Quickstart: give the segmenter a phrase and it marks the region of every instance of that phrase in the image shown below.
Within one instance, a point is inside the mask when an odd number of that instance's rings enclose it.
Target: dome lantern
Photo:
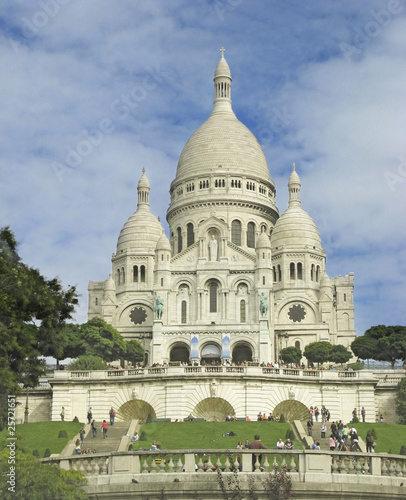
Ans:
[[[300,198],[300,190],[301,186],[300,179],[295,169],[295,163],[293,163],[292,168],[292,172],[289,179],[288,183],[289,197],[289,206],[297,205],[301,205]]]
[[[231,80],[232,82],[231,73],[229,67],[224,57],[225,48],[224,50],[223,46],[220,50],[222,54],[216,68],[213,81],[214,81],[214,111],[219,110],[231,110]]]
[[[138,209],[144,207],[149,207],[149,195],[150,187],[148,179],[145,173],[145,167],[143,167],[142,171],[142,175],[139,180],[137,188],[138,194]]]

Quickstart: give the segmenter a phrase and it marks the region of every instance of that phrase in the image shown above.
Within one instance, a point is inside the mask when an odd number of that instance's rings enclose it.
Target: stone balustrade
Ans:
[[[89,380],[118,379],[138,378],[166,376],[167,377],[177,377],[183,375],[194,376],[206,376],[220,375],[226,377],[232,377],[237,374],[241,375],[262,376],[269,378],[281,377],[286,378],[318,379],[320,380],[337,381],[345,379],[350,379],[354,381],[373,380],[380,385],[385,386],[397,385],[405,375],[404,370],[376,371],[368,370],[354,371],[316,370],[251,366],[164,366],[160,367],[136,368],[117,370],[97,370],[55,371],[53,379],[58,381],[62,380],[89,379]]]

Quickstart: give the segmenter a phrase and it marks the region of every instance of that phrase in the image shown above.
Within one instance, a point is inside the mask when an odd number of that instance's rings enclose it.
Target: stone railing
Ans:
[[[362,380],[374,381],[382,386],[393,386],[398,384],[405,376],[405,370],[387,371],[389,372],[366,370],[349,372],[345,371],[316,370],[266,367],[253,366],[161,366],[160,367],[138,368],[115,370],[92,370],[64,371],[55,371],[54,376],[51,382],[61,380],[85,380],[120,379],[154,377],[158,377],[163,375],[177,377],[184,375],[206,376],[210,377],[214,374],[217,376],[232,377],[238,374],[254,376],[259,376],[267,378],[290,378],[317,379],[329,381],[346,379],[350,379],[355,381]]]
[[[41,459],[41,462],[53,463],[64,469],[72,469],[80,471],[86,476],[94,476],[124,474],[155,474],[188,473],[196,474],[205,473],[210,474],[219,469],[225,472],[231,472],[236,469],[241,472],[265,473],[275,470],[288,472],[299,481],[304,481],[313,474],[325,476],[323,482],[335,482],[334,475],[356,475],[392,477],[401,479],[406,478],[406,457],[401,455],[373,454],[354,452],[339,452],[300,450],[278,450],[274,449],[258,450],[250,450],[222,449],[218,450],[206,449],[188,449],[186,450],[171,450],[116,452],[107,454],[99,453],[76,456]],[[262,455],[262,463],[258,462]]]

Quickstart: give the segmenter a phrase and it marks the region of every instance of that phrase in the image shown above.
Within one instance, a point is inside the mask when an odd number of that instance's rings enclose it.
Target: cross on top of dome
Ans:
[[[220,50],[221,54],[222,52],[221,58],[224,59],[224,52],[227,50],[223,48],[225,47],[222,46]]]

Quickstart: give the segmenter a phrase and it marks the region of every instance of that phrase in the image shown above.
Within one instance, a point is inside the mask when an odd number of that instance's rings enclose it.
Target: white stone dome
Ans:
[[[171,251],[171,246],[169,241],[164,231],[162,234],[159,239],[156,246],[156,250],[164,250]]]
[[[205,122],[195,131],[187,142],[181,154],[177,167],[176,180],[193,176],[197,173],[201,175],[219,172],[219,166],[233,175],[249,175],[270,181],[269,168],[263,151],[258,141],[248,128],[240,122],[231,109],[227,111],[213,111],[209,119]]]
[[[159,220],[150,212],[149,203],[149,182],[145,173],[145,168],[143,168],[143,172],[138,184],[138,203],[136,212],[127,220],[122,229],[119,236],[117,246],[117,255],[122,252],[126,251],[145,252],[154,252],[158,241],[164,231],[163,227]]]
[[[120,233],[117,244],[117,255],[123,251],[138,251],[145,252],[154,251],[163,231],[163,227],[159,220],[148,210],[143,209],[141,210],[138,209],[127,221],[124,225]]]
[[[271,247],[274,249],[284,246],[288,248],[308,247],[322,250],[321,240],[319,232],[315,223],[308,213],[302,209],[300,199],[300,188],[301,186],[300,179],[295,169],[295,164],[293,164],[292,172],[290,176],[288,184],[289,196],[289,208],[280,216],[275,225],[271,237]]]
[[[290,207],[280,216],[275,225],[271,237],[271,245],[272,249],[278,248],[284,246],[293,248],[309,246],[311,248],[315,247],[318,251],[322,248],[320,235],[316,225],[312,218],[298,204]]]

